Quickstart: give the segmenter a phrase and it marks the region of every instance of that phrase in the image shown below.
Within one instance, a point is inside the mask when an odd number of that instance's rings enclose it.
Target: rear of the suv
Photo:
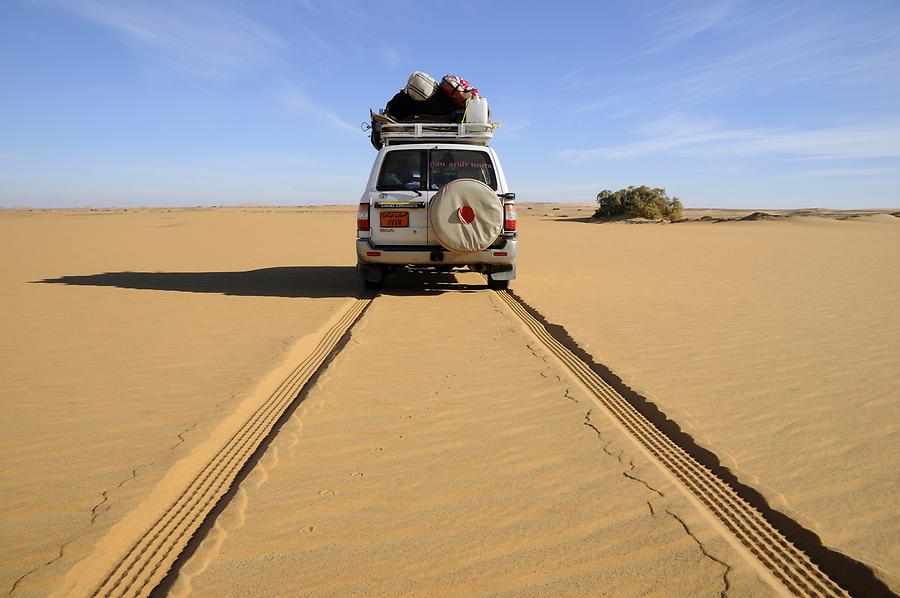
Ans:
[[[359,271],[367,287],[378,287],[389,272],[402,268],[446,270],[465,266],[486,275],[491,288],[506,288],[515,275],[516,241],[515,195],[509,191],[500,163],[494,150],[487,146],[456,143],[410,143],[385,146],[379,151],[359,206],[356,243]],[[482,242],[467,246],[454,243],[451,237],[458,232],[476,239],[480,233]],[[495,228],[477,228],[482,221],[495,222]],[[444,210],[437,219],[438,205],[443,197]],[[448,215],[445,207],[452,200],[454,211]],[[452,186],[456,195],[450,200],[448,192]]]

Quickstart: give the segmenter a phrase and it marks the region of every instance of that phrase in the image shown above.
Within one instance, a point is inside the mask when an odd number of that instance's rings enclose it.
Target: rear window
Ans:
[[[377,184],[377,190],[382,191],[413,190],[425,190],[424,171],[426,153],[425,150],[414,149],[416,150],[397,150],[386,153]]]
[[[456,149],[437,149],[430,152],[429,161],[429,190],[435,190],[452,181],[461,178],[469,178],[483,182],[493,189],[497,189],[496,176],[491,158],[486,152],[474,150]]]

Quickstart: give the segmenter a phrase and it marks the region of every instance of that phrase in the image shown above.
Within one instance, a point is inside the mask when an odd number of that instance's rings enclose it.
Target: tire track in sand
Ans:
[[[196,475],[186,483],[177,498],[169,504],[130,546],[125,552],[113,558],[99,580],[76,579],[76,594],[83,588],[93,596],[147,596],[163,578],[170,567],[219,500],[226,494],[243,466],[253,455],[281,417],[294,402],[303,387],[323,364],[341,340],[358,320],[372,299],[366,298],[355,300],[333,325],[322,333],[315,347],[242,424]],[[91,571],[97,572],[96,563]]]
[[[760,564],[790,593],[799,596],[843,597],[850,595],[815,565],[805,553],[791,543],[756,509],[740,496],[723,480],[689,454],[655,426],[586,363],[550,333],[545,325],[536,318],[520,299],[505,291],[496,292],[517,318],[576,378],[614,420],[619,423],[690,496],[697,501],[729,532],[732,542]]]

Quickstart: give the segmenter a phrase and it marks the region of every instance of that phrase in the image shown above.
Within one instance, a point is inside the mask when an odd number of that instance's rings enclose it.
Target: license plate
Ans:
[[[380,224],[382,228],[401,228],[409,226],[409,213],[404,211],[405,212],[381,212],[380,217]]]

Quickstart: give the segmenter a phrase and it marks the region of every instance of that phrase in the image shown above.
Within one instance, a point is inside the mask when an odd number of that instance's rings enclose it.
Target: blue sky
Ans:
[[[0,8],[0,206],[151,206],[256,203],[353,203],[359,200],[375,151],[358,125],[403,86],[410,71],[459,74],[479,87],[502,126],[494,140],[511,186],[522,200],[591,202],[600,189],[645,184],[664,187],[691,207],[900,207],[900,4],[896,0],[845,2],[469,2],[449,3],[294,0],[224,1],[5,0]]]

